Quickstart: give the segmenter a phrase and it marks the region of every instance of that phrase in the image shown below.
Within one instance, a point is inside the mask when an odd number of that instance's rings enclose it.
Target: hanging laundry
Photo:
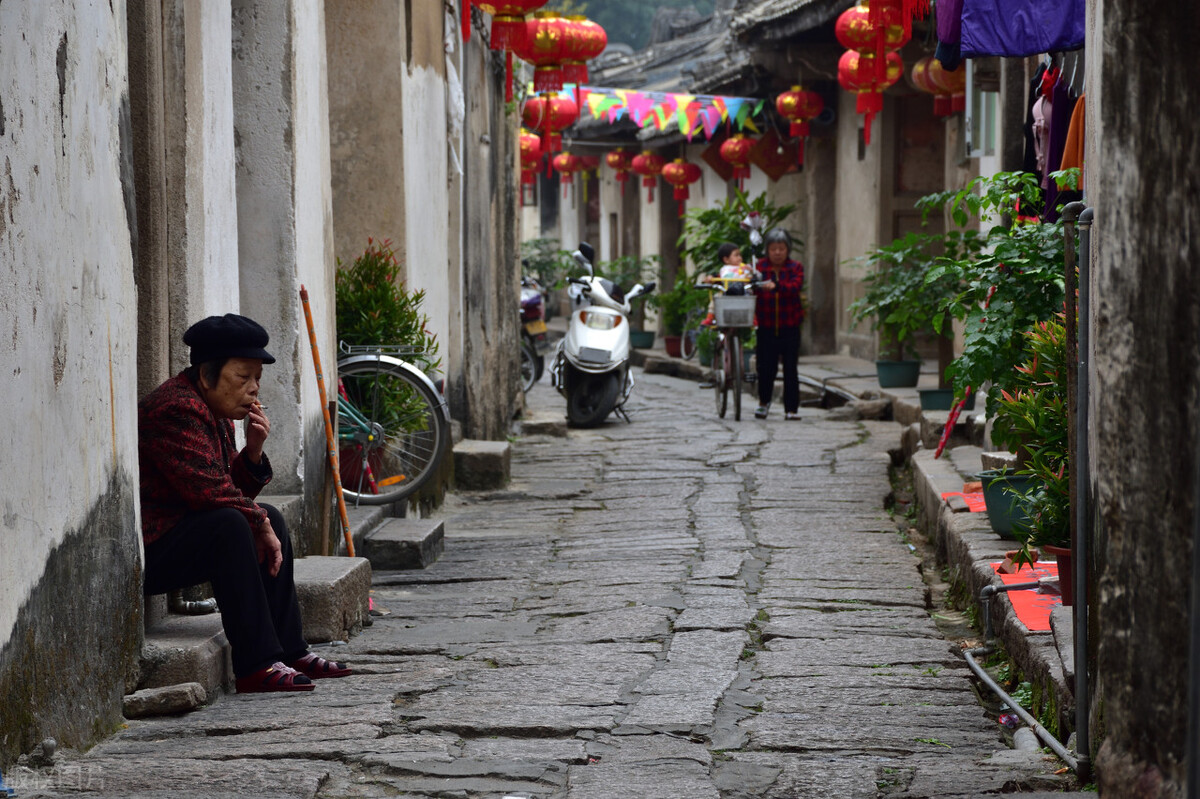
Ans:
[[[938,0],[935,5],[936,23],[938,43],[936,48],[935,57],[947,71],[955,71],[961,62],[961,32],[963,0]]]
[[[1037,167],[1037,159],[1034,135],[1034,117],[1033,110],[1034,106],[1041,97],[1040,89],[1042,77],[1048,68],[1048,64],[1043,61],[1039,65],[1037,70],[1029,85],[1028,98],[1026,105],[1026,118],[1023,128],[1025,141],[1023,165],[1023,171],[1037,174],[1040,181],[1041,175]]]
[[[1084,163],[1085,119],[1085,95],[1080,95],[1072,113],[1067,133],[1060,169],[1077,168],[1083,169]]]
[[[1042,0],[962,0],[961,35],[961,53],[966,58],[986,56],[1020,57],[1055,51],[1073,50],[1083,46],[1085,35],[1085,0],[1059,0],[1053,3]]]
[[[1045,174],[1042,184],[1045,191],[1045,206],[1043,215],[1044,221],[1051,222],[1058,220],[1057,207],[1063,200],[1060,192],[1050,174],[1060,169],[1070,123],[1077,100],[1067,80],[1058,80],[1052,94],[1052,112],[1050,122],[1050,131]]]

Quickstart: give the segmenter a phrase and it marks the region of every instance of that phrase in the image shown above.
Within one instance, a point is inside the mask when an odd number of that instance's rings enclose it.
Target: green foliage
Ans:
[[[870,318],[873,330],[881,331],[886,353],[903,360],[905,343],[918,333],[932,330],[942,335],[947,314],[946,305],[961,293],[964,287],[962,277],[945,269],[931,277],[936,258],[967,259],[980,251],[984,243],[974,230],[934,234],[914,232],[865,254],[858,261],[874,269],[864,280],[867,286],[865,294],[849,306],[855,324]],[[923,226],[933,206],[924,207]]]
[[[710,292],[706,289],[697,288],[687,280],[678,280],[670,291],[655,293],[649,297],[648,304],[657,309],[661,316],[665,335],[677,336],[682,334],[688,315],[699,311],[708,305]]]
[[[568,251],[561,249],[559,240],[551,238],[535,238],[521,243],[522,275],[534,277],[545,289],[561,288],[564,277],[573,266],[574,262]]]
[[[751,200],[739,190],[734,197],[721,206],[689,210],[685,214],[683,232],[677,244],[681,258],[691,261],[696,266],[698,274],[716,274],[722,265],[716,253],[723,242],[736,243],[742,250],[743,259],[748,263],[753,263],[749,233],[741,228],[741,221],[752,212],[757,212],[763,219],[763,233],[779,225],[794,209],[794,205],[776,206],[768,200],[764,193]],[[793,251],[803,246],[797,236],[793,236]]]
[[[1044,545],[1069,546],[1070,532],[1069,469],[1068,450],[1067,373],[1065,315],[1061,313],[1051,320],[1038,323],[1024,334],[1023,362],[1018,365],[1011,390],[1002,390],[997,405],[992,437],[995,443],[1012,451],[1026,450],[1029,458],[1021,473],[1035,475],[1040,483],[1025,498],[1027,512],[1030,518],[1028,528],[1015,531],[1027,548]]]
[[[367,345],[379,344],[411,346],[418,352],[406,357],[425,371],[435,371],[440,365],[436,337],[428,329],[428,317],[419,310],[425,296],[423,291],[410,292],[404,285],[400,277],[401,266],[388,240],[377,242],[369,238],[367,248],[350,267],[342,268],[339,259],[335,282],[337,337],[348,344]]]
[[[658,255],[651,255],[643,258],[632,256],[622,256],[612,260],[595,264],[594,269],[596,275],[607,278],[626,292],[639,283],[643,284],[656,278],[660,259]]]
[[[701,363],[711,363],[716,351],[718,332],[714,326],[706,326],[701,328],[697,337],[697,356]]]
[[[1001,391],[1012,389],[1018,364],[1023,354],[1023,333],[1060,310],[1064,300],[1064,246],[1062,224],[1019,220],[1010,226],[996,224],[984,234],[981,248],[963,254],[942,256],[925,276],[928,283],[959,282],[964,290],[943,304],[943,309],[964,322],[964,352],[949,365],[945,377],[953,383],[957,395],[963,396],[968,388],[992,384],[987,397],[987,412],[994,413]],[[964,226],[972,216],[986,219],[1003,216],[1021,206],[1040,207],[1041,191],[1034,176],[1028,173],[1000,173],[990,178],[976,178],[964,190],[933,195],[922,201],[945,203],[957,225]]]

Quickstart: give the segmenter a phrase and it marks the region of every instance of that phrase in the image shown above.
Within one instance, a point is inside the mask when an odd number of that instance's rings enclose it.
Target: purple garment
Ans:
[[[939,42],[949,45],[958,44],[961,40],[964,0],[937,0],[935,5],[937,36]]]
[[[1078,98],[1072,93],[1068,80],[1060,79],[1056,84],[1052,94],[1052,107],[1049,130],[1049,142],[1043,183],[1046,203],[1043,218],[1048,222],[1056,221],[1058,217],[1057,210],[1059,192],[1053,179],[1049,177],[1050,173],[1060,169],[1071,118]]]
[[[961,35],[962,54],[964,58],[987,56],[1019,57],[1051,52],[1077,49],[1083,46],[1085,37],[1085,0],[962,0]]]

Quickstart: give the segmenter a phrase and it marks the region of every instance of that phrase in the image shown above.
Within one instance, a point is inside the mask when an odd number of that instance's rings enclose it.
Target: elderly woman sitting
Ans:
[[[273,475],[263,448],[271,426],[258,397],[263,365],[276,361],[265,348],[270,339],[265,329],[247,317],[228,314],[206,318],[190,327],[182,339],[190,346],[190,367],[161,385],[138,403],[140,487],[145,558],[145,594],[155,594],[210,581],[231,649],[238,693],[314,690],[313,678],[346,676],[351,670],[307,651],[293,577],[292,547],[284,519],[277,509],[254,500]],[[245,420],[245,448],[235,451],[233,421]]]

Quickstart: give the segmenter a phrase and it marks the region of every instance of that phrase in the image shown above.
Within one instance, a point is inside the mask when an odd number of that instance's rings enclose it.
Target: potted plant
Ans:
[[[545,298],[545,312],[547,321],[561,312],[561,290],[564,284],[563,278],[574,263],[569,253],[559,247],[559,240],[551,238],[534,238],[521,243],[522,274],[534,278],[542,288]]]
[[[1024,558],[1031,561],[1030,552],[1034,546],[1057,558],[1064,604],[1071,604],[1070,514],[1068,441],[1067,372],[1065,315],[1060,313],[1050,320],[1038,323],[1024,334],[1023,360],[1017,367],[1012,387],[1001,391],[993,423],[993,442],[1019,453],[1018,466],[1012,471],[1028,480],[1026,487],[1009,489],[1013,500],[1022,507],[1026,519],[1013,530],[1023,544]]]
[[[961,226],[972,216],[983,218],[1000,217],[1000,223],[991,227],[979,240],[982,246],[939,258],[925,279],[936,282],[948,278],[964,287],[958,295],[944,300],[940,309],[964,323],[964,351],[948,365],[944,375],[953,385],[957,396],[963,396],[970,387],[981,391],[987,385],[987,412],[994,415],[1003,392],[1016,386],[1017,366],[1023,361],[1024,333],[1061,310],[1064,299],[1063,231],[1061,223],[1044,223],[1035,220],[1011,219],[1004,216],[1009,209],[1026,206],[1040,207],[1042,191],[1034,174],[1017,172],[976,179],[965,189],[945,196],[954,221]]]
[[[673,357],[680,357],[680,340],[686,319],[691,312],[705,307],[709,299],[709,292],[704,289],[697,289],[687,280],[677,280],[675,286],[667,291],[650,295],[647,302],[659,311],[667,354]]]
[[[931,277],[931,270],[939,254],[951,253],[960,256],[979,249],[978,234],[968,230],[935,234],[912,232],[884,246],[874,249],[857,260],[874,270],[864,279],[867,288],[863,296],[849,306],[854,323],[870,320],[871,330],[879,332],[881,341],[881,357],[875,362],[881,387],[916,386],[922,361],[904,358],[906,345],[919,333],[932,332],[944,338],[950,335],[946,306],[948,299],[958,296],[963,288],[958,276],[946,270]],[[932,194],[918,203],[926,220],[942,198]],[[939,379],[941,383],[943,370],[939,367]],[[949,390],[949,383],[940,387]]]

